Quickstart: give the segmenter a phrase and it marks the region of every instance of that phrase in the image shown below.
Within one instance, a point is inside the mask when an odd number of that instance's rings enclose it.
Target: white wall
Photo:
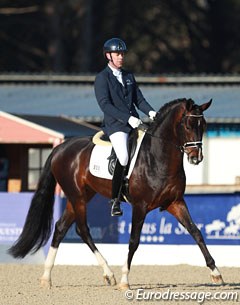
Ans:
[[[206,264],[203,256],[198,246],[196,245],[150,245],[140,244],[140,245],[134,256],[132,263],[134,265],[168,265],[187,264],[199,266],[205,266]],[[56,258],[55,265],[98,265],[95,257],[86,244],[76,243],[61,243]],[[208,245],[208,248],[211,254],[215,259],[217,266],[240,267],[240,263],[239,259],[240,253],[240,246],[234,246]],[[112,265],[123,265],[127,259],[128,249],[128,244],[96,244],[99,250],[111,266]]]
[[[196,245],[152,245],[140,244],[140,245],[134,256],[132,264],[135,265],[171,265],[186,264],[200,266],[205,266],[205,260],[198,246]],[[94,255],[86,244],[78,243],[61,243],[57,254],[55,264],[58,265],[97,265],[97,261]],[[238,245],[234,246],[208,245],[208,249],[219,267],[240,267],[240,246]],[[98,249],[107,260],[110,265],[117,265],[121,266],[126,262],[128,251],[128,244],[97,244]],[[23,259],[14,259],[6,252],[10,245],[0,245],[0,263],[3,264],[7,263],[16,264],[44,264],[45,258],[43,248],[33,255],[28,255]]]
[[[240,175],[240,137],[212,137],[208,138],[204,137],[203,142],[203,149],[204,159],[199,165],[195,166],[188,163],[186,156],[184,158],[184,166],[186,174],[187,180],[187,184],[190,185],[211,184],[214,185],[218,184],[223,185],[232,185],[236,183],[236,177]]]
[[[236,176],[240,176],[240,138],[232,138],[210,138],[208,146],[209,146],[208,151],[208,184],[235,184],[236,180]]]

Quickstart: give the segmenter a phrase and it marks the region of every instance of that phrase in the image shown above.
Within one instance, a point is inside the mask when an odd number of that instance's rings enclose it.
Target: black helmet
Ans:
[[[109,52],[126,52],[127,50],[127,49],[126,45],[124,41],[118,38],[114,38],[107,40],[104,44],[103,49],[103,53],[104,57],[106,57],[106,53]]]

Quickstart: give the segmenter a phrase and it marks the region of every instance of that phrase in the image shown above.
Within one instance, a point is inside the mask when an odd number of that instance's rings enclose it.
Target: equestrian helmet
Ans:
[[[118,38],[112,38],[108,40],[104,43],[103,50],[103,54],[106,59],[106,53],[111,52],[127,52],[127,48],[125,42],[122,40]]]

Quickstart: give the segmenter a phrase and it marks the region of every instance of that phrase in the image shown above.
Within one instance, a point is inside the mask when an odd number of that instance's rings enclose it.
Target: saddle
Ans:
[[[122,196],[121,201],[125,201],[124,197],[128,198],[129,200],[129,180],[130,174],[133,169],[133,164],[135,163],[136,159],[135,153],[138,146],[138,150],[143,137],[145,129],[134,129],[130,132],[129,137],[128,145],[129,155],[129,159],[128,163],[126,167],[126,173],[128,173],[129,174],[125,177],[125,181],[122,188]],[[94,135],[92,139],[92,141],[94,144],[99,146],[103,148],[104,146],[108,146],[109,148],[109,152],[110,152],[107,158],[108,163],[107,164],[108,171],[111,176],[113,175],[117,159],[117,157],[109,138],[103,131],[100,131]]]
[[[126,167],[126,171],[127,173],[132,159],[136,150],[137,144],[137,140],[142,130],[134,129],[130,132],[129,137],[129,142],[128,144],[129,148],[128,147],[129,153],[129,159],[128,163]],[[92,141],[95,145],[108,146],[112,146],[112,145],[109,138],[103,131],[100,131],[94,135]],[[114,148],[112,147],[111,153],[107,159],[109,160],[108,167],[109,172],[112,176],[114,171],[114,170],[117,159],[117,157]]]

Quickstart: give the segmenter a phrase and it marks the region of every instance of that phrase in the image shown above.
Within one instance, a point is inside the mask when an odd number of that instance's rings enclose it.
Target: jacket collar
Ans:
[[[122,84],[120,84],[116,77],[116,76],[113,75],[113,71],[107,64],[106,70],[107,70],[111,80],[112,82],[113,80],[114,84],[118,84],[121,88],[123,88]],[[124,82],[125,69],[124,71],[122,68],[121,72],[122,70],[122,74],[123,82]],[[125,88],[125,85],[124,86]]]

